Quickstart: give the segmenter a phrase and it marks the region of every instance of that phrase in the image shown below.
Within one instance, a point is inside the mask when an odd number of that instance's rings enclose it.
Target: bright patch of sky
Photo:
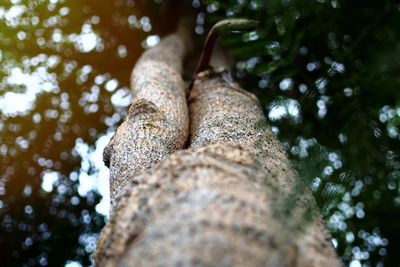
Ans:
[[[312,147],[316,145],[317,145],[317,143],[316,139],[313,138],[309,139],[304,139],[303,137],[299,137],[297,141],[298,141],[298,144],[293,146],[292,146],[291,150],[292,154],[294,154],[298,155],[302,158],[309,156],[308,150]]]
[[[268,116],[271,121],[275,121],[280,119],[284,117],[290,117],[294,119],[295,121],[299,121],[300,119],[300,106],[297,100],[291,99],[284,99],[286,100],[282,100],[275,102],[273,102],[270,106]]]
[[[319,110],[318,111],[318,115],[321,119],[322,118],[327,114],[327,104],[329,101],[329,97],[325,96],[321,96],[321,97],[316,103],[317,106]]]
[[[57,181],[59,177],[59,173],[57,172],[48,172],[43,175],[42,182],[41,186],[43,190],[47,192],[51,192],[53,190],[53,186],[56,181]]]
[[[56,88],[57,88],[57,83],[55,75],[50,75],[47,71],[45,67],[37,67],[34,72],[30,73],[25,73],[19,68],[14,68],[10,71],[10,75],[6,78],[7,82],[10,86],[21,86],[26,88],[25,93],[8,92],[0,97],[0,109],[3,113],[7,115],[11,115],[19,113],[23,113],[32,109],[35,101],[38,94],[44,92],[50,92]]]
[[[140,22],[142,26],[143,31],[148,32],[152,29],[152,27],[150,23],[150,19],[146,16],[143,16],[140,20]]]
[[[160,37],[157,35],[150,35],[144,40],[143,40],[141,44],[143,48],[148,49],[146,48],[150,48],[156,45],[160,42]]]
[[[340,73],[343,73],[345,70],[345,66],[341,63],[334,61],[333,61],[331,65],[332,66],[332,70],[336,71]]]
[[[362,266],[360,262],[361,261],[355,260],[354,260],[350,262],[349,266],[352,267],[361,267]]]
[[[106,135],[101,136],[97,141],[94,148],[90,148],[82,139],[77,139],[75,149],[82,158],[81,164],[81,168],[79,176],[79,183],[78,192],[81,196],[85,196],[90,190],[97,190],[103,197],[100,203],[96,207],[96,211],[104,215],[108,216],[109,212],[109,205],[110,201],[109,194],[109,169],[104,165],[103,158],[103,150],[109,142],[114,132],[111,132]],[[89,172],[90,167],[95,170]]]
[[[122,58],[126,57],[128,52],[126,46],[122,45],[121,44],[118,48],[118,55]]]
[[[337,240],[334,238],[332,238],[332,243],[335,249],[336,247],[337,249],[338,244]]]
[[[82,266],[79,262],[75,261],[68,261],[65,265],[65,267],[82,267]]]
[[[160,37],[157,35],[149,35],[146,39],[146,43],[148,47],[152,47],[158,44],[160,40]]]
[[[77,36],[77,44],[80,51],[85,52],[89,52],[95,48],[98,42],[98,36],[93,32],[92,27],[90,24],[83,24],[82,29],[81,33]]]
[[[13,5],[11,8],[6,11],[2,6],[0,9],[0,19],[5,18],[6,20],[6,24],[9,26],[16,27],[18,24],[18,18],[25,12],[26,8],[24,5]]]
[[[286,78],[282,80],[279,85],[280,89],[284,91],[291,89],[293,87],[293,83],[291,78]]]
[[[112,104],[117,107],[118,106],[122,107],[126,107],[131,104],[131,90],[125,87],[118,90],[112,95],[111,100]]]
[[[112,79],[108,81],[105,85],[105,89],[110,92],[114,91],[118,86],[118,81],[116,79]]]

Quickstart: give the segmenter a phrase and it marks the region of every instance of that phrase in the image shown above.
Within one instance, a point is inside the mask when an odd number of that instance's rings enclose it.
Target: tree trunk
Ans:
[[[282,147],[268,126],[261,107],[256,97],[242,89],[232,79],[229,73],[222,69],[212,68],[198,74],[189,97],[190,125],[189,149],[178,151],[186,141],[187,110],[179,70],[182,52],[175,52],[173,61],[169,56],[173,50],[185,45],[179,34],[167,38],[156,47],[145,52],[133,71],[133,91],[137,92],[126,119],[118,129],[105,153],[105,161],[109,163],[111,174],[112,197],[114,205],[110,218],[98,242],[94,257],[97,266],[193,266],[341,266],[340,262],[330,242],[330,238],[310,192],[298,179]],[[147,71],[145,67],[149,59],[153,62]],[[161,76],[164,81],[160,84],[156,83]],[[172,37],[174,46],[167,45]]]
[[[188,132],[188,113],[184,83],[181,76],[182,70],[182,61],[187,49],[185,43],[187,33],[182,28],[178,32],[167,37],[157,46],[146,51],[140,58],[132,71],[131,82],[133,104],[130,106],[127,116],[104,151],[104,159],[106,166],[110,168],[110,187],[112,205],[119,191],[139,172],[152,166],[156,163],[166,159],[168,155],[184,146],[187,140]]]

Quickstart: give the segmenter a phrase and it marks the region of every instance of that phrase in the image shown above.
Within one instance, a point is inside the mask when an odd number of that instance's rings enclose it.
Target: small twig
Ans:
[[[220,21],[213,26],[209,32],[205,41],[201,54],[200,59],[195,72],[194,72],[192,80],[189,87],[189,91],[192,88],[194,80],[196,76],[199,72],[203,71],[208,68],[214,46],[220,34],[233,31],[251,31],[255,29],[258,25],[258,21],[251,20],[245,19],[226,19],[221,21]]]

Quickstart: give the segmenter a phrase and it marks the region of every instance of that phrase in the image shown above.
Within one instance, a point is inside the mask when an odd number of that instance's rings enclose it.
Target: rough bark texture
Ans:
[[[137,62],[131,76],[131,85],[133,102],[123,123],[117,130],[111,141],[104,151],[104,159],[106,164],[110,169],[110,178],[111,198],[112,204],[118,193],[128,181],[132,180],[137,173],[152,166],[168,157],[168,155],[185,145],[188,133],[188,115],[184,83],[181,77],[183,57],[185,53],[184,32],[173,34],[163,39],[159,45],[146,51]]]
[[[189,98],[190,120],[189,149],[175,152],[166,159],[139,173],[136,169],[123,172],[114,169],[114,175],[123,175],[119,179],[127,181],[115,200],[115,205],[110,218],[98,242],[94,257],[96,266],[240,266],[341,266],[340,262],[330,242],[329,235],[319,214],[310,191],[299,182],[282,147],[268,126],[261,107],[256,97],[240,88],[225,70],[211,69],[198,74]],[[125,142],[118,154],[130,153],[127,157],[141,158],[144,154],[131,145],[133,130],[126,130],[126,135],[121,135],[119,142]],[[126,128],[130,127],[143,117],[153,124],[152,106],[148,105],[141,115],[126,119]],[[127,168],[121,156],[115,157],[115,147],[111,158],[116,162],[109,168]],[[166,106],[163,114],[176,114],[168,110],[174,106]],[[128,118],[136,112],[132,107]],[[169,100],[170,96],[162,95]],[[152,160],[150,153],[148,160]]]
[[[267,124],[264,114],[257,98],[252,94],[240,88],[226,71],[211,69],[198,75],[189,99],[190,107],[190,148],[217,146],[224,147],[224,152],[220,154],[226,162],[224,168],[219,168],[219,175],[211,176],[218,182],[237,176],[237,182],[229,182],[230,187],[228,191],[224,185],[220,190],[221,197],[230,197],[245,206],[258,207],[258,212],[252,212],[262,214],[261,220],[252,220],[242,219],[252,216],[251,212],[247,213],[245,207],[241,213],[239,208],[231,211],[236,218],[230,220],[243,229],[252,229],[262,234],[267,240],[258,256],[259,260],[251,263],[272,266],[286,265],[291,266],[341,266],[330,241],[330,237],[321,218],[311,193],[304,184],[299,181],[296,173],[292,167],[283,148]],[[240,251],[236,251],[233,256],[241,258]],[[235,163],[248,166],[238,167]],[[227,216],[221,213],[221,218]],[[247,170],[241,172],[242,167]]]

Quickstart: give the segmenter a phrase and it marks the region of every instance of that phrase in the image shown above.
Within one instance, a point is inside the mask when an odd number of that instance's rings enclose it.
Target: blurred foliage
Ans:
[[[245,34],[234,34],[224,38],[223,42],[237,56],[236,75],[244,87],[255,92],[265,105],[271,125],[287,149],[302,178],[310,185],[325,216],[339,254],[345,262],[361,263],[366,266],[378,265],[397,266],[398,260],[396,253],[400,250],[400,229],[399,225],[400,187],[399,183],[400,169],[399,151],[400,101],[400,80],[398,74],[400,70],[400,6],[397,1],[279,0],[258,1],[234,0],[228,1],[205,1],[206,21],[212,23],[226,17],[244,17],[259,20],[261,24],[258,30]]]
[[[258,29],[249,33],[232,33],[221,41],[236,57],[235,75],[243,87],[256,93],[264,104],[273,129],[285,146],[301,176],[312,189],[323,212],[339,254],[346,263],[360,263],[366,266],[397,266],[396,254],[400,249],[399,138],[400,116],[400,31],[400,7],[396,1],[282,0],[237,0],[211,1],[182,1],[195,20],[194,30],[201,38],[214,22],[229,17],[244,17],[261,21]],[[104,224],[104,215],[95,210],[101,196],[95,186],[83,189],[87,181],[99,181],[100,168],[89,156],[100,149],[100,139],[110,136],[123,117],[129,101],[129,77],[132,66],[145,47],[156,44],[160,35],[172,31],[178,18],[177,1],[115,0],[105,1],[13,0],[0,3],[0,245],[2,266],[63,266],[72,260],[87,267],[99,231]]]
[[[91,265],[90,255],[93,251],[98,234],[104,224],[105,217],[94,209],[101,197],[95,185],[86,185],[98,182],[99,169],[87,156],[94,151],[96,140],[113,130],[123,116],[126,106],[111,100],[113,95],[118,100],[129,94],[129,77],[132,66],[143,50],[142,43],[151,30],[150,20],[133,1],[73,1],[41,0],[29,1],[1,1],[0,10],[0,153],[0,258],[1,266],[63,266],[69,262],[78,262],[84,266]]]

